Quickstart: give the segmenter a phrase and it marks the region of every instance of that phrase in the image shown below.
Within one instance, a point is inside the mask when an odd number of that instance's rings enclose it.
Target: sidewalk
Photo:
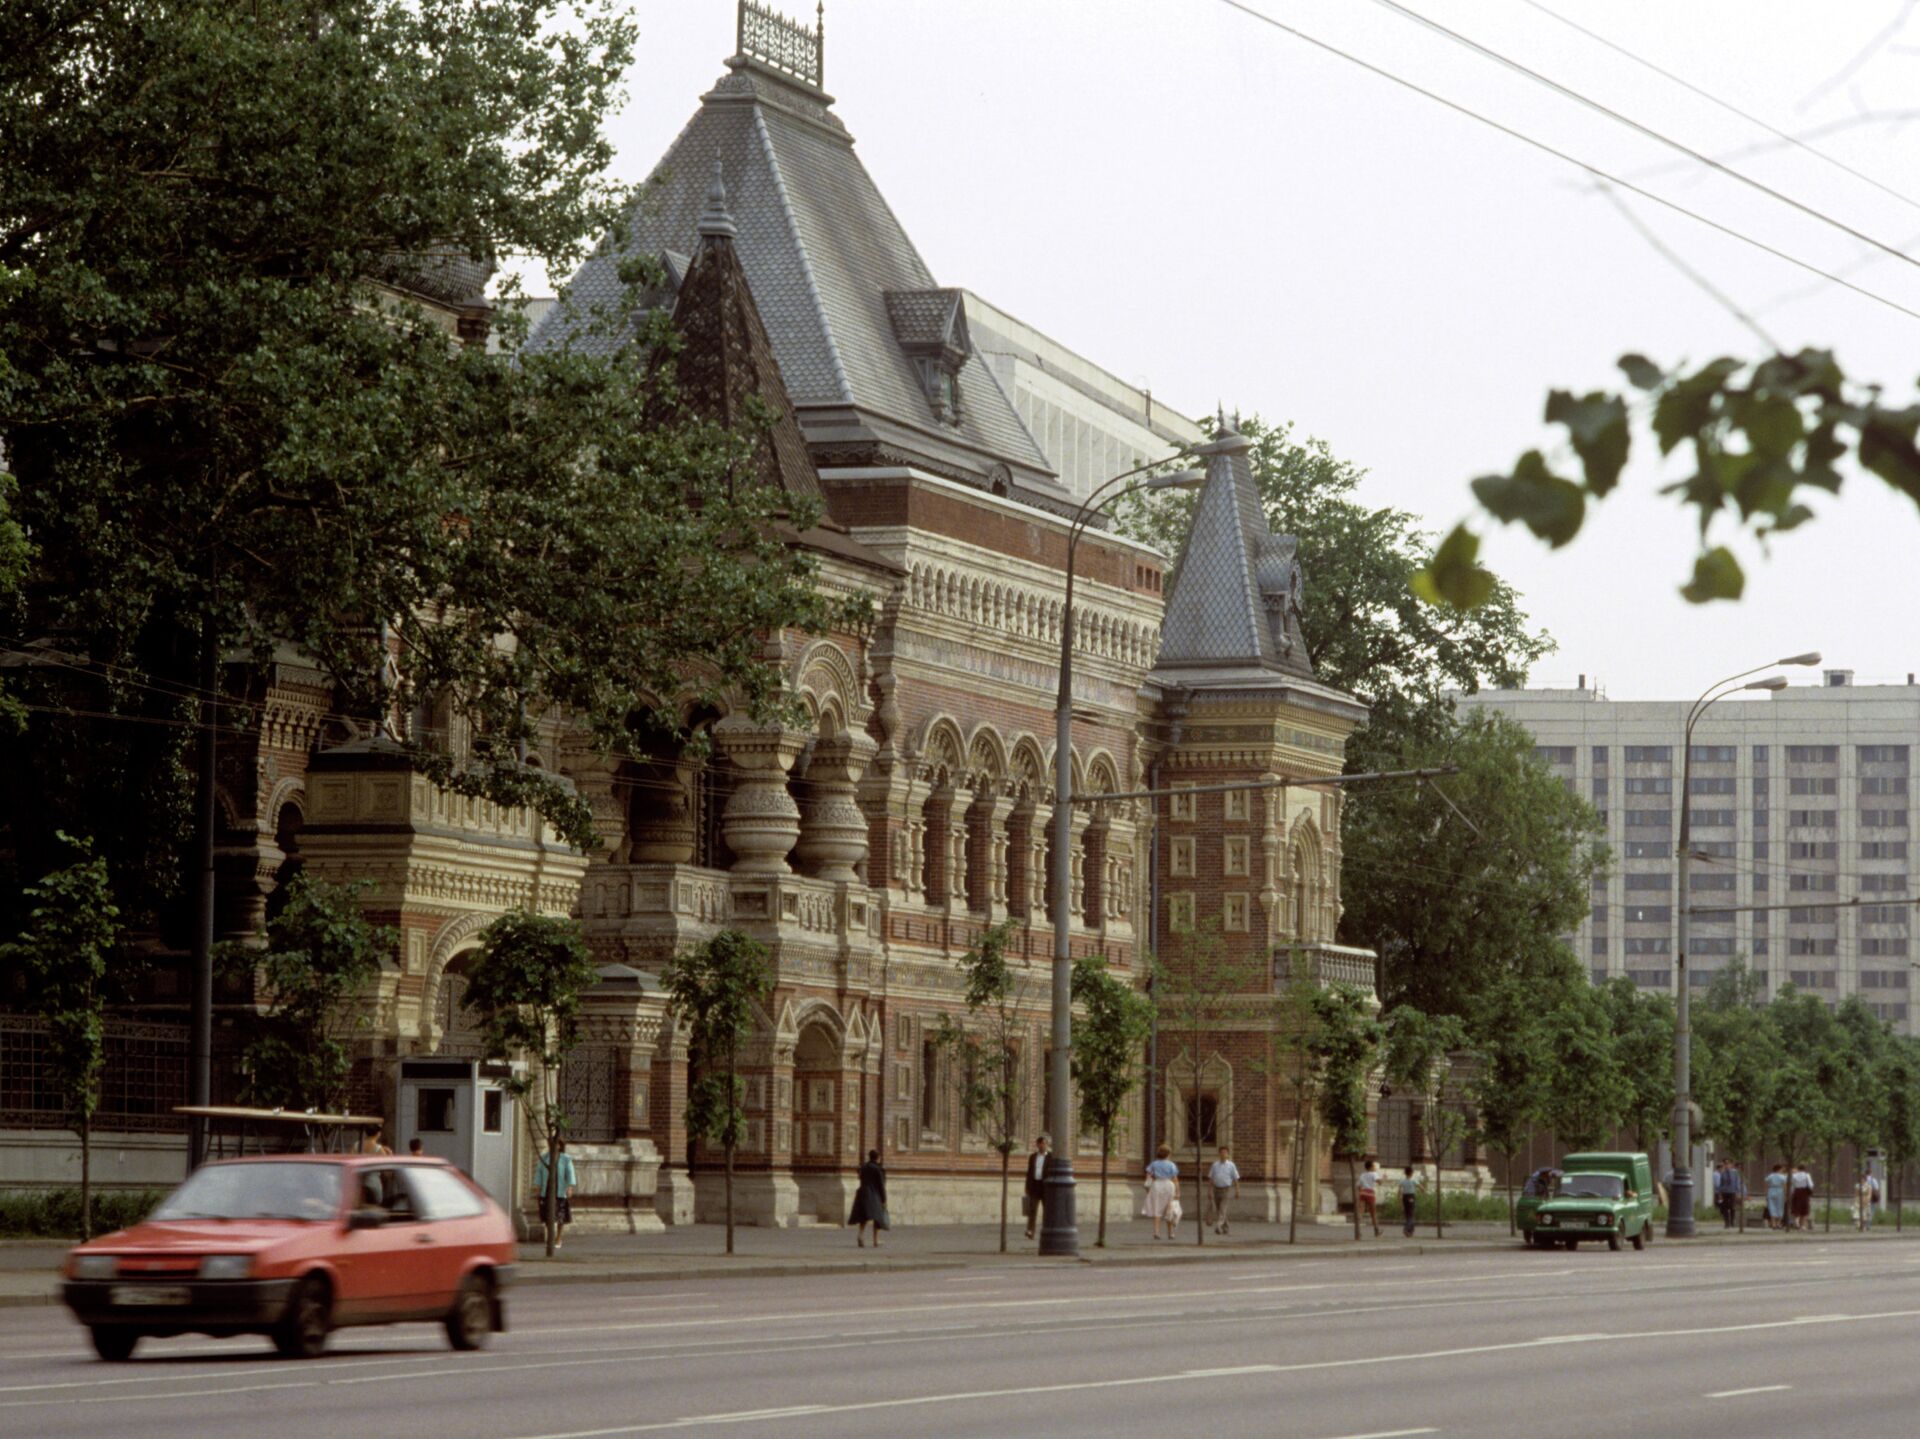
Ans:
[[[887,1234],[882,1249],[856,1248],[851,1230],[823,1226],[784,1230],[737,1227],[734,1257],[724,1256],[722,1226],[702,1224],[646,1235],[575,1234],[551,1261],[538,1244],[521,1245],[520,1285],[653,1282],[709,1279],[1032,1267],[1039,1260],[1017,1224],[1009,1228],[1009,1254],[999,1254],[997,1225],[952,1225],[902,1228]],[[1144,1221],[1110,1222],[1107,1249],[1094,1248],[1094,1229],[1082,1229],[1080,1263],[1110,1268],[1227,1261],[1349,1258],[1355,1260],[1435,1253],[1520,1250],[1502,1222],[1451,1222],[1440,1240],[1427,1227],[1409,1241],[1393,1226],[1381,1237],[1354,1241],[1350,1222],[1301,1224],[1295,1244],[1290,1245],[1285,1224],[1241,1223],[1228,1238],[1207,1233],[1205,1245],[1196,1245],[1190,1221],[1177,1242],[1154,1241]],[[0,1308],[58,1303],[58,1269],[69,1246],[65,1240],[0,1241]],[[1753,1228],[1744,1236],[1705,1226],[1688,1247],[1774,1242],[1790,1244],[1802,1238]],[[1868,1243],[1920,1240],[1919,1226],[1906,1232],[1876,1230],[1867,1235],[1840,1229],[1812,1239]]]

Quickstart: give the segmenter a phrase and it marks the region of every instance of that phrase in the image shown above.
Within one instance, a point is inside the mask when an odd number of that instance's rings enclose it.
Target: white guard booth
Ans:
[[[455,1164],[479,1183],[502,1206],[512,1212],[517,1099],[504,1087],[512,1072],[506,1064],[468,1059],[412,1058],[401,1060],[398,1094],[397,1152],[404,1154],[418,1137],[424,1152]]]

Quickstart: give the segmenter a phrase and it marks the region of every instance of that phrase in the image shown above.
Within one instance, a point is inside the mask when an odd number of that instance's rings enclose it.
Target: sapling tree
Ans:
[[[1310,1045],[1319,1073],[1317,1110],[1336,1155],[1345,1155],[1350,1191],[1354,1196],[1354,1234],[1357,1242],[1362,1237],[1355,1165],[1357,1158],[1369,1145],[1367,1090],[1371,1076],[1380,1063],[1384,1033],[1370,995],[1354,986],[1336,983],[1319,987],[1310,997],[1316,1023]]]
[[[686,1119],[690,1135],[722,1147],[725,1254],[735,1252],[733,1185],[735,1152],[745,1123],[742,1105],[744,1084],[737,1072],[739,1048],[753,1033],[757,1013],[773,989],[775,974],[767,947],[739,931],[725,930],[671,960],[662,974],[676,1021],[686,1028],[698,1071],[687,1089]]]
[[[516,1074],[504,1087],[518,1098],[546,1158],[544,1212],[557,1221],[560,1195],[558,1149],[568,1124],[560,1098],[561,1070],[577,1039],[577,1020],[584,994],[599,978],[577,921],[516,910],[503,915],[484,932],[481,947],[469,967],[463,1005],[474,1013],[488,1058],[504,1061],[532,1059],[530,1070]],[[546,1254],[551,1258],[557,1238],[558,1222],[546,1224]]]
[[[982,1135],[1001,1160],[999,1252],[1007,1253],[1010,1156],[1019,1141],[1019,1127],[1029,1098],[1019,1042],[1026,1030],[1020,1012],[1027,985],[1025,972],[1008,961],[1006,950],[1017,928],[1011,920],[985,930],[960,960],[968,1019],[964,1025],[943,1014],[935,1042],[958,1061],[958,1095],[965,1128]],[[1073,1143],[1072,1135],[1058,1135],[1054,1141],[1062,1146]]]
[[[1105,1247],[1109,1169],[1117,1125],[1126,1104],[1144,1075],[1144,1049],[1153,1025],[1153,1003],[1125,979],[1113,973],[1103,958],[1089,955],[1074,962],[1071,994],[1081,1012],[1075,1023],[1072,1069],[1080,1097],[1082,1122],[1098,1130],[1101,1138],[1100,1198],[1096,1247]]]
[[[1414,1101],[1426,1148],[1434,1166],[1434,1218],[1436,1238],[1444,1235],[1443,1177],[1445,1154],[1466,1132],[1466,1119],[1460,1108],[1461,1096],[1453,1056],[1468,1045],[1464,1024],[1453,1015],[1432,1015],[1404,1006],[1391,1012],[1387,1021],[1387,1073],[1390,1083],[1408,1093]]]

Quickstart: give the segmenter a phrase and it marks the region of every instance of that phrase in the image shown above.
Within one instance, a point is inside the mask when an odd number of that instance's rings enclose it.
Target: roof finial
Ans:
[[[727,207],[727,196],[723,178],[721,161],[716,157],[705,205],[697,225],[699,235],[732,238],[737,235],[737,229]]]

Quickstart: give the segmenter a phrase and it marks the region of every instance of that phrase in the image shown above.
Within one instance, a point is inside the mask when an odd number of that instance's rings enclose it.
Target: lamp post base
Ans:
[[[1039,1237],[1038,1253],[1043,1256],[1074,1258],[1079,1255],[1076,1209],[1076,1183],[1070,1159],[1057,1151],[1043,1180],[1043,1220]]]
[[[1696,1222],[1694,1212],[1694,1185],[1690,1170],[1676,1168],[1669,1192],[1669,1214],[1665,1233],[1667,1238],[1680,1239],[1696,1237]]]

